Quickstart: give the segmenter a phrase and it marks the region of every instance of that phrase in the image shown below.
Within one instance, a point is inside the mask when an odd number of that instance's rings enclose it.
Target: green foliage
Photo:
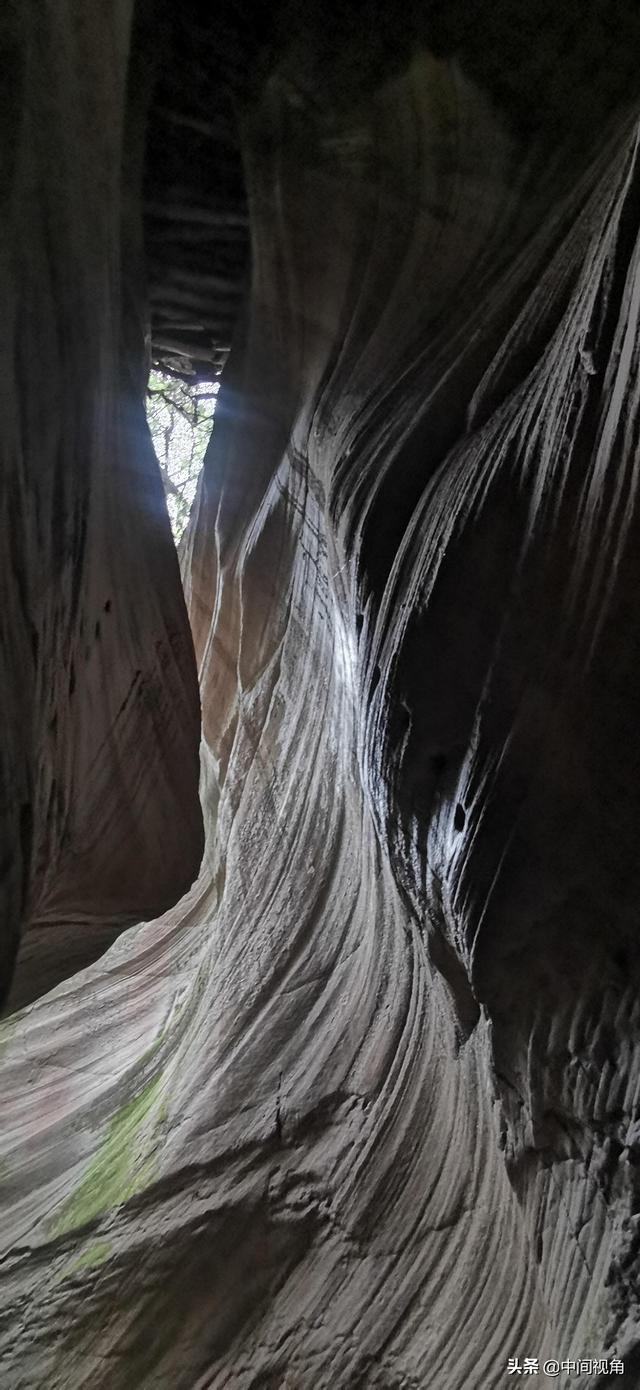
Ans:
[[[186,526],[193,501],[204,455],[211,433],[219,382],[189,384],[184,381],[153,370],[149,378],[147,393],[147,417],[166,492],[168,510],[175,539],[179,541]]]

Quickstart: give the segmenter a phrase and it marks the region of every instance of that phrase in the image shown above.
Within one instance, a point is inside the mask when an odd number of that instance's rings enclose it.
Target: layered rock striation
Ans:
[[[573,108],[541,70],[554,99],[528,122],[485,64],[438,32],[370,65],[303,28],[288,45],[276,30],[237,109],[251,240],[250,288],[237,315],[208,455],[181,560],[202,708],[200,779],[204,856],[196,791],[197,687],[159,477],[140,423],[144,358],[140,223],[146,93],[127,82],[128,7],[107,7],[95,30],[70,0],[23,40],[35,66],[22,97],[42,140],[16,146],[11,294],[35,297],[7,324],[19,343],[6,486],[17,511],[7,565],[7,754],[38,828],[24,895],[7,915],[7,976],[18,922],[61,943],[143,918],[102,957],[2,1023],[0,1370],[10,1390],[29,1388],[382,1387],[386,1390],[492,1390],[505,1383],[508,1357],[624,1358],[628,1385],[640,1376],[637,1158],[640,1153],[636,830],[640,824],[636,723],[639,671],[637,521],[640,195],[638,110],[627,77],[588,112],[588,43]],[[113,644],[100,661],[81,644],[110,618]],[[25,996],[43,995],[37,944],[23,969]],[[24,367],[35,331],[45,395]],[[604,1372],[563,1377],[583,1390],[609,1383]],[[49,815],[52,776],[58,775],[66,818]],[[90,143],[77,130],[105,89]],[[57,212],[35,199],[34,159]],[[71,548],[52,563],[59,520]],[[38,613],[36,644],[24,614]],[[71,160],[74,140],[93,157]]]

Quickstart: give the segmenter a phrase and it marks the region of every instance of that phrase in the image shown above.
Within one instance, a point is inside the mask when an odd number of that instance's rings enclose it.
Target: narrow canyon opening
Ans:
[[[167,371],[151,370],[146,393],[146,412],[149,428],[165,491],[168,512],[175,543],[179,544],[189,519],[205,454],[213,430],[215,408],[221,381],[192,381],[177,374],[171,375]]]

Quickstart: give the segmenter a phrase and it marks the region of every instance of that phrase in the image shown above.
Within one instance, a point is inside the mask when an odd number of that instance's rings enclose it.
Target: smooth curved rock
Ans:
[[[182,561],[202,694],[201,798],[207,839],[199,879],[176,907],[122,936],[104,958],[2,1026],[2,1380],[14,1390],[91,1385],[106,1390],[341,1386],[401,1390],[498,1390],[510,1356],[624,1357],[629,1385],[638,1373],[638,958],[636,916],[638,634],[637,513],[639,175],[637,112],[611,110],[608,126],[571,127],[552,150],[548,127],[520,135],[466,67],[423,50],[341,102],[283,60],[244,109],[241,126],[253,243],[252,290],[221,390],[215,428]],[[588,1374],[557,1379],[583,1390],[606,1382]]]
[[[199,703],[188,625],[161,484],[140,400],[144,351],[133,271],[139,260],[138,195],[123,177],[123,127],[131,16],[129,4],[105,8],[89,22],[82,4],[44,4],[26,5],[3,21],[16,84],[8,91],[9,163],[4,220],[2,357],[3,475],[2,689],[3,883],[0,996],[7,993],[21,925],[48,951],[49,933],[58,933],[57,963],[39,970],[37,951],[28,952],[28,974],[18,965],[14,999],[24,1003],[66,973],[100,953],[105,934],[166,909],[195,879],[202,851],[202,822],[197,796]]]

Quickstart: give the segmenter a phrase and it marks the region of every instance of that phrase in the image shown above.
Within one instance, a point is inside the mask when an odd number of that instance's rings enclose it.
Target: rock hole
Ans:
[[[454,815],[454,827],[456,831],[463,831],[466,821],[466,815],[463,807],[461,803],[457,803]]]

